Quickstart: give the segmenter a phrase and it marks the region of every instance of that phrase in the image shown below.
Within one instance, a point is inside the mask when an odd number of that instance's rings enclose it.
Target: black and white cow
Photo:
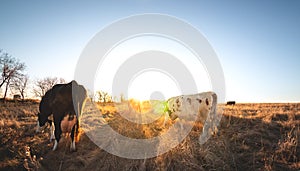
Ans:
[[[55,139],[55,143],[52,151],[56,150],[62,133],[71,132],[71,140],[72,138],[70,149],[71,151],[75,150],[75,132],[78,136],[79,121],[84,104],[87,97],[87,92],[85,88],[77,83],[77,82],[73,80],[69,83],[65,84],[57,84],[47,91],[45,95],[43,96],[39,106],[39,109],[37,125],[37,132],[39,132],[40,128],[46,124],[47,122],[52,125],[52,121],[47,118],[53,114],[54,124],[55,128],[54,131]],[[51,138],[53,138],[53,134],[51,134]],[[52,130],[53,130],[53,125],[51,126]],[[63,118],[69,118],[67,120]]]

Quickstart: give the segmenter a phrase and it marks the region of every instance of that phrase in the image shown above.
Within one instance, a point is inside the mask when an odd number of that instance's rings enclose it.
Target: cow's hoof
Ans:
[[[76,152],[76,148],[70,148],[70,152]]]
[[[76,141],[72,141],[70,147],[70,151],[72,152],[76,151],[75,142]]]

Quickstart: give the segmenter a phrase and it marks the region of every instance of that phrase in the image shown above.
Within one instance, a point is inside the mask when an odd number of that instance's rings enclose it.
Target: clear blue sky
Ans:
[[[123,0],[102,2],[98,1],[53,1],[49,2],[43,1],[26,1],[2,0],[0,14],[0,48],[17,58],[26,63],[28,73],[32,79],[53,76],[63,77],[68,80],[72,79],[76,64],[82,50],[90,39],[105,26],[121,18],[136,14],[149,13],[160,13],[172,15],[188,22],[201,31],[212,45],[217,53],[224,71],[227,93],[227,100],[235,100],[243,102],[257,102],[300,101],[300,81],[299,77],[300,69],[300,0],[280,1],[216,1],[195,1],[157,0]]]

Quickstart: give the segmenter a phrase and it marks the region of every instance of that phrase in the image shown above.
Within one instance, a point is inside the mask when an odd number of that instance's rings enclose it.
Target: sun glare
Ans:
[[[118,97],[122,94],[127,98],[133,98],[143,100],[156,99],[160,100],[169,98],[174,96],[181,95],[180,87],[187,83],[178,82],[176,75],[170,75],[161,68],[150,68],[139,72],[132,75],[129,85],[116,85],[122,87],[119,91],[112,90],[114,79],[119,68],[129,59],[133,56],[139,53],[152,50],[164,52],[170,54],[182,63],[182,65],[186,67],[190,73],[196,85],[197,90],[190,91],[189,94],[207,91],[211,91],[212,88],[210,80],[205,68],[201,61],[189,49],[179,42],[166,37],[154,35],[142,35],[140,36],[132,37],[118,44],[109,52],[98,66],[94,84],[94,92],[100,90],[101,90]],[[139,66],[138,62],[135,66]],[[177,69],[181,71],[181,68]]]
[[[171,97],[176,94],[181,94],[179,85],[178,84],[175,79],[172,79],[172,77],[160,71],[156,71],[151,70],[147,71],[144,71],[137,74],[131,81],[128,88],[128,97],[131,98],[142,100],[164,100],[167,98]]]

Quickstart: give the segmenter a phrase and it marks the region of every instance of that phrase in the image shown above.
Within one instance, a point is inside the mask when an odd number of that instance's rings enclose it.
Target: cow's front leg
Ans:
[[[48,119],[48,122],[50,126],[50,142],[55,139],[54,130],[54,122],[51,122],[53,121]]]
[[[57,148],[60,138],[62,132],[61,129],[61,125],[60,127],[61,120],[58,121],[60,122],[56,122],[56,120],[54,124],[55,126],[55,142],[53,147],[53,151],[55,151]]]

